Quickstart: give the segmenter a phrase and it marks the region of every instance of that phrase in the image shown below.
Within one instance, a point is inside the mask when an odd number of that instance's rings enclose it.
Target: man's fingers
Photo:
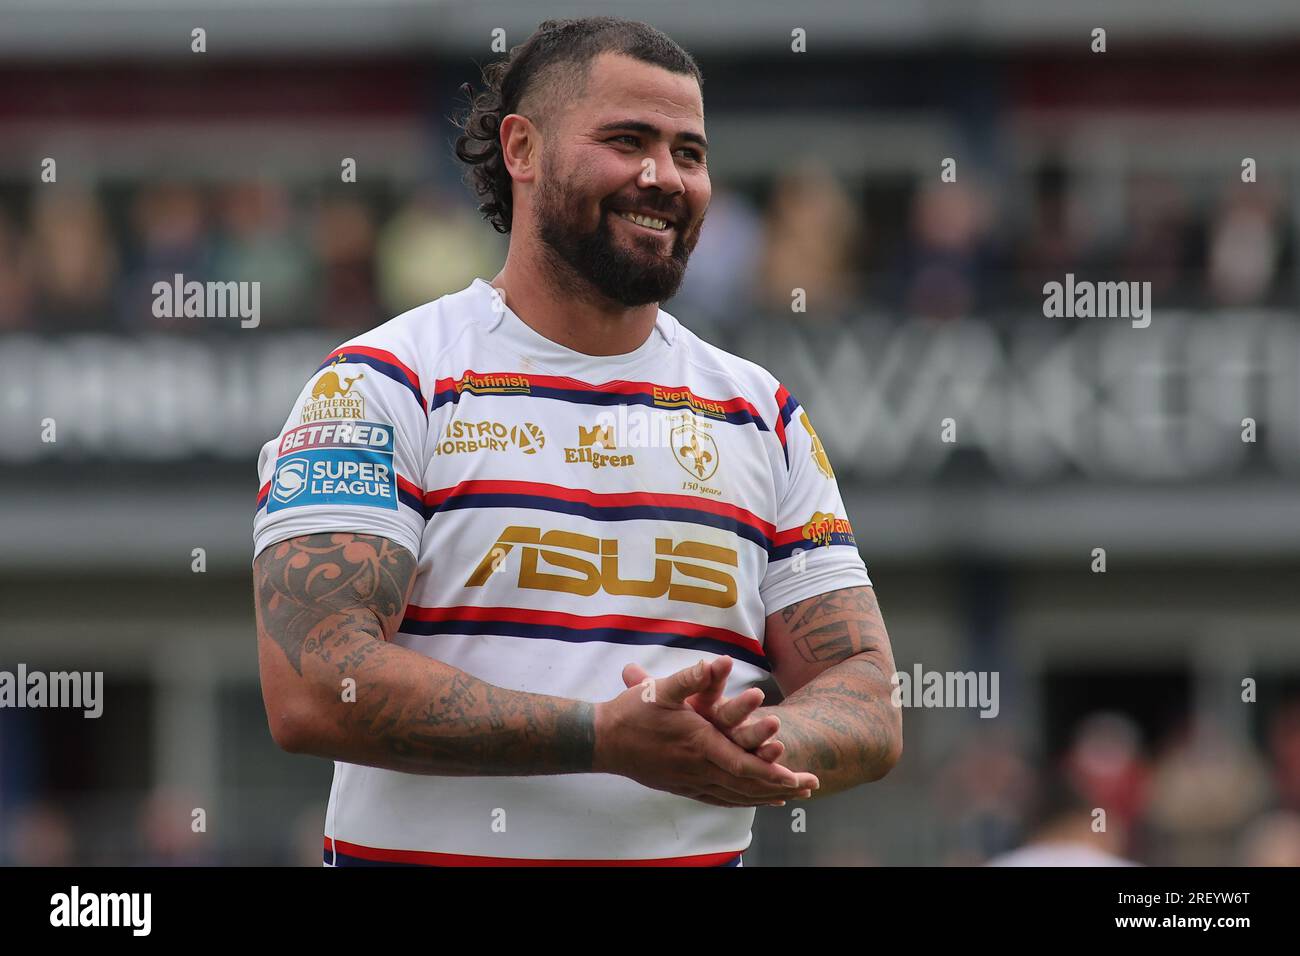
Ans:
[[[716,725],[732,728],[740,724],[762,705],[765,696],[761,688],[750,688],[732,698],[725,698],[720,701],[713,715],[712,720]]]
[[[776,735],[779,730],[780,722],[777,716],[769,714],[763,717],[748,720],[737,727],[730,728],[727,733],[731,740],[746,751],[754,752],[758,747]]]
[[[739,747],[715,728],[710,727],[705,744],[705,756],[721,770],[731,777],[751,779],[759,783],[781,787],[789,785],[791,790],[809,786],[808,782],[800,779],[800,775],[783,766],[763,760]],[[805,773],[804,778],[812,776]]]
[[[721,698],[728,677],[732,669],[732,658],[725,655],[714,659],[708,663],[710,682],[704,690],[697,694],[692,706],[701,714],[707,714]]]
[[[752,752],[761,759],[772,761],[778,761],[784,753],[784,745],[780,740],[771,739]]]
[[[709,669],[705,661],[701,661],[694,666],[683,669],[667,677],[655,681],[655,702],[667,704],[683,704],[687,698],[703,689],[708,683],[710,679]],[[628,669],[637,666],[630,663],[624,670],[625,675]]]

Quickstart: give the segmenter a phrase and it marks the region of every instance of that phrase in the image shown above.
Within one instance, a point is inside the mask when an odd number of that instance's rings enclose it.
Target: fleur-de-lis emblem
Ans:
[[[690,425],[685,425],[673,430],[673,447],[674,457],[683,468],[699,480],[706,480],[714,474],[718,465],[718,454],[716,444],[712,436]]]

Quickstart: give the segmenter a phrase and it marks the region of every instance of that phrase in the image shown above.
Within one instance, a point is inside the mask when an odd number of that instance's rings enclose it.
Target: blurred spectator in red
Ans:
[[[161,281],[171,286],[177,273],[186,281],[206,282],[212,278],[212,251],[204,198],[194,185],[183,183],[160,183],[141,187],[133,198],[130,216],[132,232],[128,263],[118,297],[118,312],[123,326],[192,329],[196,327],[194,320],[155,317],[153,313],[154,284]]]
[[[1081,721],[1063,764],[1065,782],[1076,790],[1091,807],[1105,808],[1110,825],[1129,830],[1141,813],[1146,801],[1149,771],[1141,751],[1139,730],[1129,718],[1115,713],[1097,713]]]
[[[371,208],[361,200],[335,197],[323,200],[317,208],[314,225],[314,247],[320,268],[319,298],[315,314],[321,324],[360,332],[384,320],[378,306],[374,263],[376,228]]]
[[[418,191],[401,211],[382,228],[378,246],[378,268],[385,314],[390,316],[426,303],[444,294],[461,290],[477,277],[490,280],[504,264],[506,245],[504,240],[482,222],[477,213],[458,196],[454,197],[427,188]]]
[[[1224,191],[1210,227],[1207,276],[1210,296],[1215,303],[1227,306],[1256,305],[1267,299],[1275,283],[1281,250],[1282,230],[1280,203],[1277,191],[1264,184],[1238,184]]]
[[[34,294],[32,282],[34,263],[27,238],[12,219],[0,209],[0,330],[10,330],[33,327],[32,305]]]
[[[1275,789],[1278,801],[1283,808],[1300,813],[1300,700],[1290,700],[1273,717],[1269,724],[1267,745],[1273,768]]]
[[[109,296],[117,275],[118,259],[99,201],[93,193],[62,186],[44,185],[37,188],[32,220],[32,250],[35,267],[38,325],[43,329],[79,328],[84,329],[103,328],[107,325]]]
[[[859,277],[851,271],[853,244],[858,240],[858,217],[851,199],[833,174],[820,164],[808,162],[778,178],[766,212],[765,243],[761,268],[760,300],[767,308],[782,314],[790,313],[795,288],[806,291],[806,313],[792,313],[800,317],[822,317],[849,310],[855,303]]]
[[[697,246],[693,252],[681,287],[668,309],[688,323],[691,317],[698,316],[721,326],[741,324],[747,320],[758,297],[759,265],[763,250],[763,223],[757,212],[743,195],[724,187],[715,188]]]
[[[276,325],[315,323],[315,317],[310,315],[311,262],[307,244],[298,229],[290,199],[281,186],[261,181],[237,183],[224,189],[219,201],[219,216],[222,227],[213,263],[213,276],[197,277],[202,281],[259,282],[261,321]]]

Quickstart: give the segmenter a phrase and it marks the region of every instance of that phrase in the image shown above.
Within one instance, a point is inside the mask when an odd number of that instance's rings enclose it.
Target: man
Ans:
[[[327,864],[528,865],[739,865],[756,807],[832,793],[884,776],[901,754],[901,716],[890,704],[891,646],[824,451],[799,403],[763,369],[705,344],[657,306],[678,288],[710,199],[700,73],[688,53],[644,23],[592,18],[547,22],[504,61],[489,67],[457,144],[492,224],[512,237],[502,272],[398,317],[335,350],[306,385],[281,435],[262,449],[254,569],[260,668],[270,729],[280,747],[337,761],[325,825]],[[767,708],[758,682],[770,674],[787,697]]]

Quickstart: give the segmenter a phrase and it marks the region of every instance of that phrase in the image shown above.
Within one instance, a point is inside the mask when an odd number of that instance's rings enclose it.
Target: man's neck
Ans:
[[[659,308],[655,303],[629,308],[603,297],[577,276],[571,276],[575,283],[580,283],[589,294],[577,295],[556,281],[552,272],[544,264],[508,254],[505,266],[490,283],[502,292],[506,306],[535,331],[554,342],[576,351],[595,356],[619,355],[634,351],[643,344],[653,331]]]

